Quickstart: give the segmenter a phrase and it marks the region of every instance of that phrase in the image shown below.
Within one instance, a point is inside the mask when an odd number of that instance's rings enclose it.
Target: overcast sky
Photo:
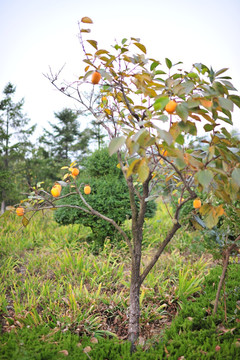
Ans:
[[[64,78],[70,81],[76,78],[81,74],[83,57],[77,36],[78,32],[78,22],[84,16],[90,16],[94,22],[92,26],[92,38],[97,40],[101,48],[108,47],[113,44],[115,39],[120,40],[125,37],[139,37],[141,41],[147,48],[148,56],[156,58],[163,62],[166,56],[174,62],[183,61],[185,70],[190,70],[192,64],[196,62],[202,62],[216,70],[225,67],[229,67],[228,75],[232,77],[232,82],[240,93],[240,20],[240,0],[203,0],[199,1],[189,0],[144,0],[124,0],[120,1],[106,0],[40,0],[0,0],[0,90],[2,99],[2,90],[10,80],[17,88],[15,100],[25,97],[24,111],[33,123],[37,123],[39,133],[42,126],[47,126],[48,121],[54,121],[54,112],[60,111],[65,107],[72,107],[76,106],[53,88],[43,74],[48,72],[49,65],[56,72],[65,62]],[[240,130],[240,112],[235,110],[234,127]]]

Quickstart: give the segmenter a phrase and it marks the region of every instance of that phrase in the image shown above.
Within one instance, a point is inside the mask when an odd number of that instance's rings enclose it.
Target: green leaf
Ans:
[[[232,178],[240,188],[240,168],[235,168],[232,173]]]
[[[183,145],[184,143],[184,136],[181,134],[179,134],[175,140],[178,144]]]
[[[204,130],[207,132],[212,131],[215,127],[215,125],[206,124],[205,126],[204,124]]]
[[[186,103],[182,103],[178,104],[176,108],[176,112],[181,119],[185,122],[187,121],[188,115],[188,108]]]
[[[207,189],[211,182],[213,178],[213,175],[211,171],[207,170],[202,170],[197,173],[197,179],[200,184],[206,189]]]
[[[225,109],[231,111],[233,111],[233,102],[230,100],[226,98],[220,97],[218,98],[219,104],[223,109]]]
[[[195,72],[191,72],[187,74],[188,77],[193,78],[198,78],[198,74],[195,73]]]
[[[226,80],[222,80],[222,81],[225,85],[228,90],[230,90],[237,91],[237,90],[233,85],[232,83]]]
[[[172,62],[167,58],[165,58],[165,61],[168,68],[171,69],[172,67]]]
[[[126,44],[127,38],[123,38],[121,42],[124,46],[125,42]]]
[[[8,216],[11,212],[10,210],[6,210],[3,214],[0,215],[0,218]]]
[[[152,72],[160,63],[161,62],[155,61],[151,64],[150,69]]]
[[[167,104],[169,101],[169,97],[167,97],[163,96],[163,97],[158,98],[153,105],[155,111],[161,110],[164,109],[164,108]]]
[[[230,118],[226,118],[224,117],[218,116],[218,119],[222,120],[227,123],[233,125],[233,123],[231,119]]]
[[[112,139],[109,145],[109,152],[110,156],[111,156],[118,151],[121,147],[122,146],[124,145],[125,141],[125,137],[123,136],[119,137],[117,137]]]
[[[236,105],[240,108],[240,96],[236,95],[230,95],[228,98]]]
[[[185,94],[188,94],[194,89],[195,85],[192,81],[188,81],[182,84],[182,85],[185,91]]]
[[[227,71],[229,69],[227,68],[222,68],[222,69],[216,72],[215,75],[216,76],[218,76],[223,73]]]
[[[169,145],[171,145],[173,140],[172,135],[168,132],[164,130],[160,129],[156,127],[158,134],[162,140],[163,140]]]
[[[147,50],[146,52],[146,47],[142,44],[138,42],[134,43],[133,44],[139,48],[142,52],[146,54]]]

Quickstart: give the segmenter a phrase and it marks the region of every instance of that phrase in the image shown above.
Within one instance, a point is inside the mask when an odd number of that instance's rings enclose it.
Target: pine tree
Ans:
[[[58,120],[58,124],[53,123],[49,122],[51,129],[50,131],[44,129],[44,134],[40,138],[40,142],[47,145],[50,156],[61,162],[71,160],[72,156],[75,159],[80,157],[84,154],[88,152],[88,147],[91,134],[89,129],[82,131],[79,130],[80,126],[78,119],[78,114],[73,112],[71,109],[66,108],[61,111],[57,113],[53,113]]]
[[[17,185],[17,178],[14,179],[14,168],[18,162],[26,158],[31,146],[29,139],[29,137],[33,132],[35,128],[35,125],[25,129],[29,122],[29,120],[23,112],[24,99],[22,99],[18,102],[13,102],[13,96],[15,95],[16,89],[13,84],[9,82],[5,87],[3,91],[4,97],[0,102],[0,153],[1,157],[0,164],[0,175],[1,183],[0,188],[1,212],[4,212],[6,202],[10,204],[15,200],[14,189]]]

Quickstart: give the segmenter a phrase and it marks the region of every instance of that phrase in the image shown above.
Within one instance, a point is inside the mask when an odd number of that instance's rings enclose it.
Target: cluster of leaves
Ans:
[[[239,198],[240,177],[239,158],[239,140],[233,137],[224,126],[220,127],[220,123],[232,124],[232,113],[234,104],[240,107],[240,96],[233,94],[236,90],[230,81],[230,77],[224,74],[229,69],[225,68],[217,71],[200,63],[194,64],[191,70],[187,72],[181,69],[181,62],[174,64],[169,59],[165,59],[165,68],[161,66],[160,61],[147,57],[146,47],[137,38],[125,39],[113,46],[115,53],[100,48],[96,40],[85,40],[95,49],[93,53],[84,49],[86,57],[84,61],[87,65],[85,69],[85,75],[79,77],[79,88],[96,69],[102,74],[103,82],[101,87],[102,99],[100,106],[101,114],[98,118],[99,123],[104,120],[104,124],[113,138],[109,147],[110,155],[125,145],[130,160],[122,164],[127,177],[135,175],[140,182],[146,181],[149,175],[157,176],[158,182],[162,182],[163,187],[168,187],[173,179],[177,182],[183,196],[189,186],[198,187],[199,191],[213,194],[229,204]],[[224,213],[222,206],[215,207],[210,200],[200,210],[210,228],[216,225],[220,216]],[[201,141],[198,147],[189,147],[188,136],[197,137],[200,125],[209,136]],[[165,112],[165,107],[171,98],[177,102],[176,112],[172,115]],[[80,29],[80,36],[83,43],[81,34],[85,32],[89,33],[91,29]],[[136,54],[131,51],[133,47],[141,52]],[[86,23],[91,24],[90,18]],[[85,23],[85,17],[82,22]]]

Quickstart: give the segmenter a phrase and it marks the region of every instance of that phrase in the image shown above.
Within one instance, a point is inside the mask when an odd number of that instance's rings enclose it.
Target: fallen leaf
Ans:
[[[68,351],[67,350],[63,350],[58,352],[61,353],[66,356],[68,356]]]
[[[91,351],[92,350],[90,346],[88,346],[83,349],[84,353],[87,353]]]
[[[98,343],[98,339],[94,337],[92,337],[90,341],[92,342],[90,343],[97,344]]]
[[[219,351],[221,348],[218,344],[217,346],[216,344],[215,351]]]

